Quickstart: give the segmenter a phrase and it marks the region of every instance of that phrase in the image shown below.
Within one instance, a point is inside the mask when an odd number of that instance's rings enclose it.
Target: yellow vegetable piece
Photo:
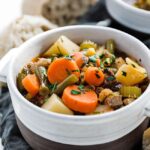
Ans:
[[[96,52],[94,48],[89,48],[86,52],[86,54],[85,55],[89,57],[90,56],[92,56],[96,54]]]
[[[68,107],[64,105],[60,98],[55,94],[54,94],[43,104],[42,108],[52,112],[54,112],[62,114],[73,115],[73,111],[71,111]]]
[[[80,48],[81,50],[91,48],[97,49],[97,44],[89,40],[82,42],[80,46]]]
[[[61,36],[48,50],[48,52],[47,50],[44,54],[45,57],[49,57],[55,55],[55,54],[58,55],[69,55],[73,53],[74,52],[78,52],[80,49],[80,47],[65,36]]]
[[[131,86],[129,85],[134,85],[139,83],[142,82],[145,77],[146,77],[144,73],[141,72],[137,69],[130,65],[125,64],[121,66],[115,76],[117,81],[123,84],[123,85],[127,85]]]
[[[145,74],[145,76],[147,76],[147,72],[145,68],[142,67],[134,61],[127,57],[126,59],[125,59],[127,64],[132,66],[138,70],[140,72]]]

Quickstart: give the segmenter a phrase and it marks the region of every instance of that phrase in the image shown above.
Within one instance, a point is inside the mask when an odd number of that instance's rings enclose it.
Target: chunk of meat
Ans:
[[[120,95],[112,95],[108,96],[105,100],[105,104],[106,104],[111,107],[115,109],[119,108],[123,105],[122,96]]]

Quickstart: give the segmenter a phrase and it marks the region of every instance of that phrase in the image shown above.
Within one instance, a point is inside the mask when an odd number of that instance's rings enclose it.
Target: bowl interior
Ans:
[[[136,0],[119,0],[120,1],[120,3],[125,4],[128,8],[132,9],[132,11],[135,11],[136,13],[139,13],[148,16],[150,15],[150,11],[142,9],[133,6],[133,5],[136,2]],[[118,0],[117,0],[118,1]],[[123,2],[123,3],[122,2]]]

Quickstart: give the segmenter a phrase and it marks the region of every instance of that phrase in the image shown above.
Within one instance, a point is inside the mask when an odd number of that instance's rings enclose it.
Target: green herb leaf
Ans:
[[[127,75],[128,74],[124,71],[122,71],[122,75],[126,77]]]
[[[66,71],[69,76],[71,73],[67,68]]]
[[[107,79],[107,81],[111,81],[115,80],[115,77],[113,76],[109,76]]]
[[[81,92],[76,90],[72,90],[71,93],[73,95],[77,95],[81,94]]]
[[[84,88],[84,85],[79,85],[78,88],[81,92]]]
[[[134,64],[131,64],[135,69],[136,67]]]
[[[104,66],[103,62],[100,62],[100,68],[104,68]]]
[[[51,91],[52,93],[57,87],[57,83],[53,84],[49,84],[47,85],[48,87]]]
[[[100,75],[97,73],[95,74],[98,79],[100,78]]]
[[[69,56],[65,56],[65,59],[70,60],[72,60],[72,57],[68,55]]]
[[[112,55],[111,59],[112,63],[114,63],[116,58],[115,55]]]
[[[95,63],[96,61],[96,60],[95,56],[91,56],[90,58],[89,56],[89,61]]]
[[[80,72],[78,69],[76,70],[72,70],[72,74],[74,72]]]
[[[101,59],[105,57],[104,56],[106,55],[102,54],[98,57]]]
[[[57,48],[58,50],[60,55],[62,55],[61,51],[58,45]]]

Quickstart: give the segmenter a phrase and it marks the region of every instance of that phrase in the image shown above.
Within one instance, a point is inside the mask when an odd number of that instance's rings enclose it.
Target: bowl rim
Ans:
[[[18,50],[16,55],[12,58],[9,68],[7,80],[9,89],[12,90],[13,88],[13,91],[16,97],[17,97],[26,105],[31,109],[33,109],[39,113],[43,113],[45,115],[50,117],[54,119],[66,120],[71,121],[78,121],[80,120],[81,122],[94,120],[111,118],[114,116],[123,112],[125,112],[132,107],[136,106],[136,104],[140,102],[142,103],[142,99],[148,95],[149,94],[150,96],[150,83],[147,88],[141,96],[132,103],[131,104],[119,109],[112,112],[110,112],[98,115],[94,115],[80,116],[60,114],[58,113],[48,111],[41,108],[33,104],[23,97],[23,96],[19,91],[17,88],[17,87],[13,78],[13,69],[16,62],[16,59],[21,52],[22,51]],[[57,28],[40,34],[34,37],[26,42],[21,46],[18,49],[23,49],[27,47],[29,45],[33,43],[39,39],[47,35],[55,34],[57,32],[76,29],[90,29],[97,30],[99,29],[107,31],[114,32],[117,34],[121,34],[125,36],[126,36],[142,46],[142,51],[148,54],[150,59],[150,54],[149,50],[141,41],[129,34],[119,30],[108,27],[104,27],[88,25],[72,25],[74,26],[69,26]]]
[[[137,8],[129,4],[123,0],[117,0],[116,1],[119,5],[123,5],[122,6],[130,11],[137,13],[143,14],[144,15],[148,17],[150,17],[150,11],[148,11],[143,9]],[[114,0],[114,1],[115,1],[115,0]]]

